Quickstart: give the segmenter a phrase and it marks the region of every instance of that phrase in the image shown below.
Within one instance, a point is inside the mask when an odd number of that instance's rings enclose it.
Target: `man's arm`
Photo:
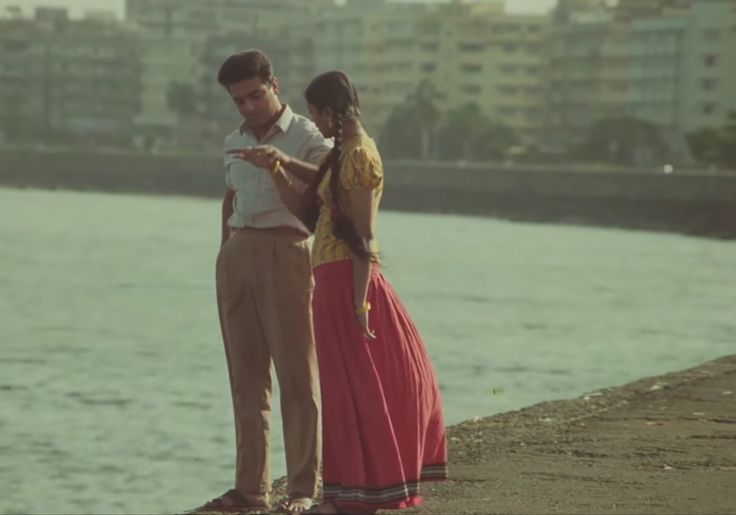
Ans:
[[[238,157],[260,167],[268,169],[278,160],[282,168],[304,183],[310,184],[315,181],[318,173],[318,166],[317,162],[312,162],[289,155],[272,145],[262,145],[249,150],[245,149],[233,149],[228,151],[228,154]]]
[[[229,188],[226,191],[223,201],[222,210],[221,243],[221,249],[229,238],[231,234],[231,229],[227,223],[230,217],[234,213],[233,203],[235,191]]]
[[[273,179],[279,193],[280,198],[292,214],[304,222],[306,217],[305,192],[304,187],[298,187],[285,173],[283,168],[279,166],[277,170],[271,173]]]
[[[313,184],[318,175],[319,166],[323,161],[332,148],[332,142],[324,138],[314,126],[306,136],[305,141],[300,150],[294,155],[288,155],[273,145],[266,145],[255,147],[255,151],[267,159],[269,168],[277,159],[281,164],[282,168],[304,184]]]

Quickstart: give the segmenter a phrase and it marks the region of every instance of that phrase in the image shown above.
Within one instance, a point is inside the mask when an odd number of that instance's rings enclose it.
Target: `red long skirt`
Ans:
[[[447,446],[441,398],[435,373],[420,335],[394,290],[377,267],[373,267],[368,292],[368,300],[372,307],[369,314],[369,326],[376,335],[376,340],[369,341],[364,338],[354,313],[352,260],[343,260],[320,265],[315,269],[314,320],[323,410],[323,464],[324,498],[339,508],[355,512],[372,512],[378,509],[404,508],[421,504],[420,482],[445,479],[447,475]]]

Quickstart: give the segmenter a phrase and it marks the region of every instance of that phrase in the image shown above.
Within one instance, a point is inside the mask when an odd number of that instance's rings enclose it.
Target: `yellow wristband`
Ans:
[[[281,167],[281,163],[279,159],[277,159],[271,169],[271,174],[274,175],[275,175],[280,171]]]
[[[369,302],[365,302],[362,307],[356,308],[355,309],[355,313],[357,314],[361,314],[369,312],[371,308],[371,306]]]

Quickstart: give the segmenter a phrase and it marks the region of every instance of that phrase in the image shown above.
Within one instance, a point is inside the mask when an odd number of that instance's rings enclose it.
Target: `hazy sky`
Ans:
[[[120,17],[122,17],[124,8],[124,0],[0,0],[0,10],[10,5],[21,5],[26,9],[30,9],[35,6],[41,5],[50,6],[64,6],[69,7],[73,15],[80,15],[85,9],[101,9],[112,10]],[[535,13],[544,12],[551,8],[556,2],[556,0],[505,0],[507,8],[510,12],[530,12]],[[201,0],[205,2],[208,0]]]

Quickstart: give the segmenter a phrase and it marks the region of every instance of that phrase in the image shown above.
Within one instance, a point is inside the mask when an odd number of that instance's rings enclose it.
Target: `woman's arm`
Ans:
[[[281,153],[281,157],[276,156],[281,162],[281,166],[286,170],[291,173],[297,178],[303,182],[310,184],[316,180],[319,168],[318,165],[297,159],[291,156]]]
[[[375,222],[375,196],[373,190],[359,188],[348,191],[350,210],[350,215],[356,230],[357,235],[364,240],[366,248],[372,249],[373,245]],[[375,339],[375,335],[369,327],[369,308],[367,302],[367,296],[372,264],[370,260],[353,255],[352,259],[353,267],[353,306],[360,325],[367,339]]]
[[[313,183],[317,177],[319,166],[310,162],[298,159],[285,153],[276,147],[271,145],[262,145],[252,148],[256,155],[256,157],[265,157],[268,162],[272,163],[278,160],[283,168],[292,174],[298,179],[308,184]]]
[[[276,147],[271,145],[262,145],[254,147],[228,150],[226,153],[235,157],[249,162],[257,166],[270,169],[275,161],[279,161],[282,167],[304,183],[311,184],[316,180],[318,174],[319,166],[310,162],[298,159],[285,153]]]
[[[292,214],[293,214],[303,222],[305,222],[306,216],[306,210],[304,190],[297,187],[284,171],[281,165],[270,170],[271,175],[279,193],[280,198]]]

